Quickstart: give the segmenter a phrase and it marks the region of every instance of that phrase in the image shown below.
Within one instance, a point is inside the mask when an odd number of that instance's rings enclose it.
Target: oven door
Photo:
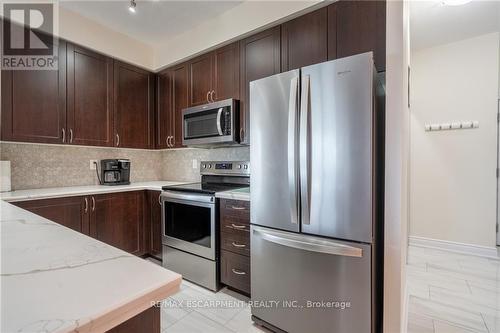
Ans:
[[[203,257],[212,260],[216,259],[215,239],[216,235],[215,224],[215,199],[213,195],[193,194],[169,191],[165,191],[161,193],[162,213],[162,243],[167,246]]]

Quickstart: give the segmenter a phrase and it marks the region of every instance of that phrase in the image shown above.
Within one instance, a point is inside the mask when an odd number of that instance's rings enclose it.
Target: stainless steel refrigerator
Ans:
[[[384,113],[377,100],[377,78],[371,52],[306,67],[250,82],[250,112],[251,142],[250,153],[252,165],[251,186],[251,284],[252,314],[253,320],[276,331],[357,333],[381,331],[383,248],[383,209]]]

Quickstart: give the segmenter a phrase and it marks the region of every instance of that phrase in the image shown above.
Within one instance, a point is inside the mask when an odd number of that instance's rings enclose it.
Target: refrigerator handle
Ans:
[[[291,221],[294,225],[298,223],[298,210],[297,195],[298,191],[297,184],[297,177],[298,179],[295,157],[296,159],[296,155],[297,115],[298,82],[300,78],[296,77],[291,80],[290,87],[289,105],[288,124],[288,178],[290,201],[291,217]]]
[[[300,116],[300,189],[301,199],[302,219],[302,223],[306,225],[310,225],[310,160],[309,153],[310,155],[309,138],[309,119],[310,97],[310,76],[306,74],[303,78],[301,93]]]
[[[363,249],[330,241],[318,240],[309,240],[307,236],[302,236],[294,234],[290,235],[283,232],[265,230],[259,227],[253,226],[252,229],[254,234],[259,234],[262,239],[277,244],[306,251],[327,254],[361,258],[363,255]]]

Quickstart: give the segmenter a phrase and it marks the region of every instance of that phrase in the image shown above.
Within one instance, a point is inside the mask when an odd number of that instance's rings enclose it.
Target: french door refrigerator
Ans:
[[[250,82],[250,109],[251,143],[250,152],[252,164],[251,187],[251,284],[252,316],[255,321],[275,331],[359,333],[381,331],[383,212],[383,133],[384,109],[376,107],[376,73],[373,61],[373,54],[369,52],[298,69]]]

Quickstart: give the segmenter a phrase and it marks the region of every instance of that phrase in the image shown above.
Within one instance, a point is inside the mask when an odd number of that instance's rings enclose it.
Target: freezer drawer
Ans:
[[[321,238],[251,226],[251,258],[252,314],[260,319],[288,332],[313,332],[318,333],[325,332],[346,333],[371,331],[371,311],[372,307],[371,290],[371,245],[328,240]]]

